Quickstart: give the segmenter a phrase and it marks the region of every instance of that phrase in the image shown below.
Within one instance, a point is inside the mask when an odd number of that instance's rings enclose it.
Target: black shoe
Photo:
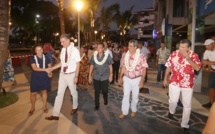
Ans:
[[[179,121],[178,120],[174,118],[173,113],[172,115],[169,111],[168,116],[168,118],[175,121]]]
[[[108,104],[108,100],[106,98],[104,101],[104,105],[107,105]]]
[[[177,104],[177,106],[182,107],[183,109],[183,105],[180,100],[180,98]]]
[[[98,111],[99,110],[99,106],[95,106],[94,110]]]
[[[211,102],[201,105],[206,108],[211,108],[212,105]]]
[[[184,134],[189,134],[189,128],[183,128],[184,130]]]

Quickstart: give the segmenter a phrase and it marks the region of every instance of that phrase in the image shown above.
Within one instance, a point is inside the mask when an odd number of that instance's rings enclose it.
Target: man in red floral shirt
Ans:
[[[180,43],[179,50],[176,51],[171,54],[168,59],[165,65],[167,67],[166,70],[164,79],[163,84],[166,88],[167,84],[167,79],[170,72],[171,71],[172,73],[170,77],[169,86],[169,112],[168,116],[170,119],[177,120],[172,116],[175,112],[178,100],[181,92],[182,94],[183,112],[181,126],[184,130],[185,134],[189,132],[189,127],[188,123],[190,118],[191,108],[191,102],[193,93],[194,79],[194,70],[199,71],[201,64],[200,60],[198,56],[195,52],[190,51],[191,45],[191,44],[190,40],[184,39],[180,41]]]
[[[135,117],[137,109],[138,97],[139,93],[139,89],[143,87],[145,75],[146,73],[146,69],[148,66],[146,59],[143,54],[141,54],[139,49],[137,49],[138,42],[135,40],[131,40],[130,42],[129,40],[129,45],[128,47],[129,51],[127,52],[123,58],[122,63],[121,71],[120,72],[120,76],[118,81],[119,85],[121,85],[123,81],[123,91],[124,93],[122,102],[122,106],[121,111],[122,109],[122,114],[120,114],[119,118],[123,118],[128,114],[129,110],[129,106],[130,106],[129,102],[130,98],[130,92],[132,92],[131,111],[132,111],[131,116],[134,117]],[[123,76],[124,74],[124,78]]]

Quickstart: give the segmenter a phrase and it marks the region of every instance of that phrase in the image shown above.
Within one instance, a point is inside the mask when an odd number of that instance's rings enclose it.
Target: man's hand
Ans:
[[[166,87],[167,87],[167,80],[165,78],[163,81],[163,86]]]
[[[76,76],[74,79],[74,84],[77,84],[78,80],[78,78]]]
[[[119,78],[118,81],[118,85],[121,86],[123,82],[122,78]]]
[[[91,85],[93,81],[92,80],[92,76],[89,75],[89,82]]]
[[[49,74],[50,73],[52,72],[51,68],[47,68],[46,67],[45,72]]]
[[[145,81],[140,81],[139,84],[139,89],[143,88],[144,82]]]
[[[180,52],[184,58],[187,58],[185,59],[189,58],[190,52],[189,50],[189,52],[185,51],[180,51]]]

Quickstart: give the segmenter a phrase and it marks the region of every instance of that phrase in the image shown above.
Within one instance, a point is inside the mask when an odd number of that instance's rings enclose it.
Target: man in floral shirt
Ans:
[[[201,63],[199,59],[198,55],[190,50],[191,46],[191,44],[190,40],[184,39],[180,41],[180,43],[179,50],[176,51],[171,54],[168,59],[165,65],[167,67],[166,70],[164,79],[163,84],[166,88],[167,84],[167,79],[170,72],[171,71],[172,73],[170,77],[169,86],[169,112],[168,116],[170,119],[177,120],[172,116],[175,112],[177,104],[180,94],[181,91],[182,93],[183,112],[181,126],[184,129],[185,133],[189,133],[189,127],[188,123],[190,118],[191,108],[191,102],[193,93],[194,79],[194,70],[199,71],[200,67],[201,67]]]
[[[132,92],[131,111],[132,111],[131,116],[134,117],[135,117],[137,109],[138,97],[139,93],[139,89],[143,87],[145,75],[146,73],[146,69],[148,66],[145,56],[142,54],[141,54],[139,49],[137,49],[138,42],[135,40],[131,40],[130,42],[129,40],[129,45],[128,47],[129,51],[127,52],[123,58],[122,63],[121,71],[120,72],[120,76],[118,81],[119,85],[121,85],[123,81],[123,91],[124,93],[122,102],[122,106],[121,111],[122,109],[122,114],[120,114],[119,118],[123,118],[128,114],[130,103],[129,105],[130,97],[130,92]],[[124,74],[124,78],[123,76]]]

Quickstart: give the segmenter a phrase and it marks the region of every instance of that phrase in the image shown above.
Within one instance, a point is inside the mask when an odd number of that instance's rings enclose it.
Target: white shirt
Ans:
[[[68,59],[66,59],[71,61],[68,61],[68,65],[67,65],[68,67],[65,73],[71,73],[76,71],[76,62],[80,62],[81,58],[80,60],[80,53],[76,47],[73,47],[72,52],[71,49],[71,44],[67,49]],[[62,48],[60,56],[62,66],[61,67],[61,72],[63,72],[63,69],[64,67],[62,63],[64,62],[63,59],[65,59],[64,56],[65,58],[65,54],[66,48]],[[71,55],[71,56],[68,55],[72,54]],[[71,59],[68,58],[71,57]]]
[[[148,47],[147,49],[144,45],[140,50],[140,54],[141,52],[146,58],[147,60],[148,58],[148,54],[150,54],[150,51],[148,49]]]
[[[215,62],[215,50],[211,51],[210,50],[206,50],[203,56],[203,60],[207,60]],[[215,65],[210,66],[213,68],[211,69],[215,69]]]
[[[106,52],[107,50],[111,58],[113,58],[112,50],[111,52],[108,48],[104,51]]]

